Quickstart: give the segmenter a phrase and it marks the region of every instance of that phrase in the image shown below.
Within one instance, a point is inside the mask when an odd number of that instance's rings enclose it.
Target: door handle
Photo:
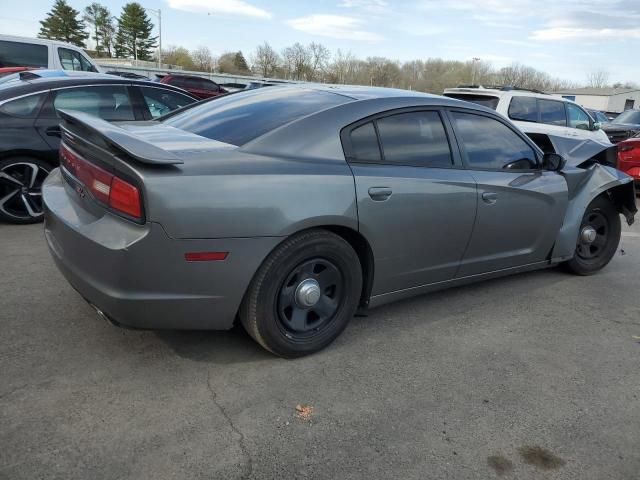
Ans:
[[[46,129],[45,130],[46,135],[51,136],[61,137],[61,131],[59,126],[52,126],[54,127],[49,127]]]
[[[372,187],[368,189],[368,193],[372,200],[377,201],[384,201],[388,199],[392,194],[392,189],[388,187]]]
[[[486,192],[482,193],[482,199],[485,203],[490,204],[495,204],[497,200],[498,196],[498,194],[494,192]]]

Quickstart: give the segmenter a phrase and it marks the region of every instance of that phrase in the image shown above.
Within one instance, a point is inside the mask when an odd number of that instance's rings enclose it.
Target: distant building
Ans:
[[[565,98],[576,102],[584,107],[611,113],[620,113],[626,110],[634,108],[640,108],[640,88],[577,88],[551,92],[552,95]]]

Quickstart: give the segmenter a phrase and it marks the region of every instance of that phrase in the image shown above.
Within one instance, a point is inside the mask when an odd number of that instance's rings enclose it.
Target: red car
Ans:
[[[171,74],[167,74],[160,79],[160,83],[163,83],[175,86],[183,89],[195,96],[201,99],[204,99],[219,96],[229,92],[211,80],[197,76]]]
[[[633,177],[637,186],[640,186],[640,134],[619,143],[618,144],[618,169]]]
[[[10,74],[33,69],[33,67],[3,67],[1,68],[0,69],[0,77],[2,77]]]

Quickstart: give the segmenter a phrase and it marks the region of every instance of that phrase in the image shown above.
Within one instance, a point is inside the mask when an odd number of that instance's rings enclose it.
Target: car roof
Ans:
[[[42,70],[33,70],[17,73],[15,78],[4,83],[0,83],[0,101],[15,97],[47,90],[64,87],[101,84],[146,85],[158,88],[165,88],[179,92],[195,99],[192,95],[182,89],[169,85],[147,80],[126,78],[114,75],[90,72],[40,69]]]
[[[48,39],[26,37],[0,34],[0,41],[8,41],[20,43],[24,43],[44,45],[52,45],[69,47],[73,49],[79,50],[83,50],[83,48],[77,46],[63,41]]]

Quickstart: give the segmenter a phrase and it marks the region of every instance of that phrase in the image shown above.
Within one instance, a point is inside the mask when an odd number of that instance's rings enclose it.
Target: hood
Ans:
[[[616,167],[617,163],[617,147],[608,142],[601,141],[596,139],[582,139],[563,137],[552,135],[548,135],[549,138],[556,152],[564,157],[566,161],[566,167],[585,168],[595,163],[603,165]]]
[[[606,131],[611,130],[640,130],[640,124],[619,123],[615,123],[611,122],[605,125],[602,125],[602,129]]]

